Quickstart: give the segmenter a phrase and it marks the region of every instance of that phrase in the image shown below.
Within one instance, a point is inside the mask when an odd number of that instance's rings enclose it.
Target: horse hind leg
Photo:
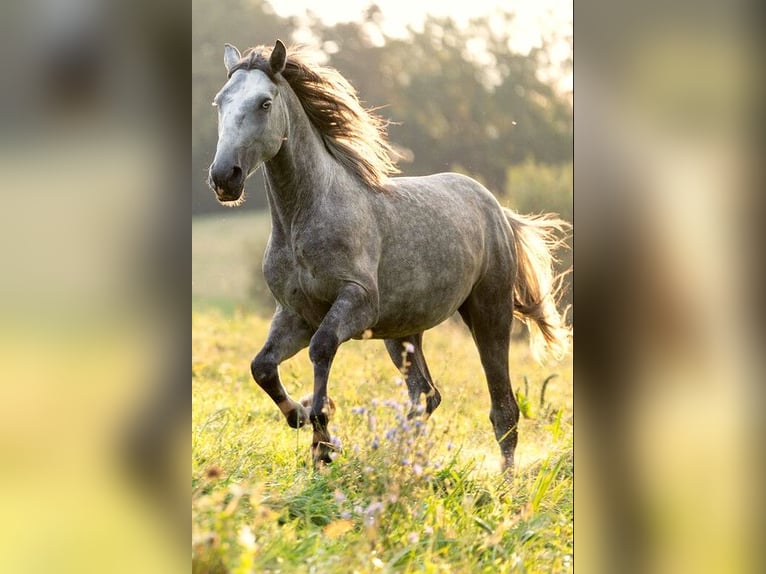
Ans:
[[[412,336],[399,339],[385,339],[385,346],[394,364],[405,376],[411,407],[408,418],[412,418],[421,413],[420,400],[420,395],[424,393],[426,400],[425,413],[428,418],[441,403],[441,395],[433,382],[422,351],[422,332]]]
[[[509,371],[509,354],[512,313],[512,300],[510,296],[495,297],[492,305],[488,304],[493,293],[489,291],[482,293],[480,289],[476,289],[460,309],[460,313],[471,332],[479,353],[481,362],[486,376],[491,402],[490,418],[503,460],[503,470],[510,476],[513,466],[518,434],[519,409],[512,388]]]

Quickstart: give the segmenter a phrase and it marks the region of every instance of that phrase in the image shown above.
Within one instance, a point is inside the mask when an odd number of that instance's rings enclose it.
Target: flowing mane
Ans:
[[[383,191],[389,176],[399,172],[394,160],[399,156],[387,141],[386,134],[387,122],[362,106],[352,85],[336,69],[314,65],[309,67],[304,52],[294,47],[289,49],[285,68],[282,75],[296,95],[309,119],[321,135],[327,149],[334,158],[353,173],[363,182],[374,190]],[[246,50],[239,61],[229,70],[229,77],[238,69],[259,69],[273,78],[269,63],[272,47],[258,46]]]

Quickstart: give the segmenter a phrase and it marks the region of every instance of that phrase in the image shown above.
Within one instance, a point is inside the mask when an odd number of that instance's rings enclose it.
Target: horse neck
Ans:
[[[313,204],[318,201],[328,187],[333,173],[337,168],[334,161],[329,155],[319,134],[308,118],[298,98],[287,85],[282,91],[288,116],[288,133],[277,155],[264,165],[268,196],[273,219],[285,229],[289,228],[299,211],[310,209]]]

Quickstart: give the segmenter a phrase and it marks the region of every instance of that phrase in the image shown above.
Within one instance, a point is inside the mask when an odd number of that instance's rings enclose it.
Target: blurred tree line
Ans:
[[[508,205],[522,212],[556,211],[571,221],[571,169],[573,134],[571,96],[560,92],[542,73],[549,62],[545,46],[520,55],[509,48],[512,13],[474,19],[468,26],[459,26],[449,18],[428,17],[421,31],[410,28],[407,38],[390,38],[383,33],[381,10],[373,4],[367,9],[364,21],[326,25],[314,14],[282,19],[265,0],[193,0],[193,214],[220,209],[205,184],[206,170],[214,153],[217,138],[216,115],[209,102],[224,82],[223,44],[230,41],[241,49],[257,44],[271,44],[278,37],[291,44],[296,30],[309,31],[316,48],[354,85],[367,107],[379,108],[376,112],[390,121],[389,138],[402,153],[399,165],[403,175],[422,175],[443,171],[460,171],[479,179]],[[265,207],[261,176],[251,179],[247,208]]]

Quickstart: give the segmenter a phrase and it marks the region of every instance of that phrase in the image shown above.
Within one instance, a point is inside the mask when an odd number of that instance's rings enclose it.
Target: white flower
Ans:
[[[254,533],[249,525],[244,525],[240,530],[238,536],[238,542],[244,547],[251,550],[255,547],[255,541],[256,541]]]

